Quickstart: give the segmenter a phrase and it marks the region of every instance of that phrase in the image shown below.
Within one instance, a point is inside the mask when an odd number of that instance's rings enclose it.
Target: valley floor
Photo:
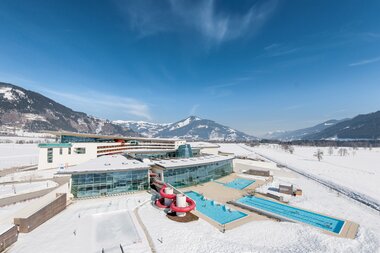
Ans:
[[[11,247],[9,252],[38,252],[43,253],[58,252],[101,252],[102,247],[107,252],[120,252],[120,244],[126,252],[151,252],[151,246],[157,252],[273,252],[380,252],[380,214],[368,207],[339,194],[314,181],[283,168],[276,168],[276,175],[274,183],[294,184],[303,190],[303,197],[290,197],[290,205],[353,221],[360,224],[358,235],[354,240],[330,236],[312,227],[288,222],[266,221],[253,221],[222,233],[203,219],[187,223],[177,223],[167,218],[164,212],[153,207],[150,193],[141,193],[114,197],[75,201],[62,212],[28,234],[20,234],[18,242]],[[274,146],[249,147],[241,144],[221,144],[221,151],[256,157],[260,154],[269,156],[283,164],[290,164],[298,168],[356,191],[360,192],[378,201],[379,189],[375,182],[379,182],[379,167],[380,161],[379,150],[357,150],[355,156],[340,157],[324,155],[323,160],[319,163],[313,155],[317,148],[296,147],[293,155],[285,152]],[[26,203],[0,208],[2,218],[23,208]],[[35,173],[30,171],[13,175],[13,178],[27,178]],[[53,172],[47,171],[40,175],[35,174],[33,177],[49,178]],[[136,215],[140,217],[148,235],[146,234]]]

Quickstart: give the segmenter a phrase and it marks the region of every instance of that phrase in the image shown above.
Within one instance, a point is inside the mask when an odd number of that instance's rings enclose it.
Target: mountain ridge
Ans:
[[[59,130],[84,133],[92,133],[110,135],[123,135],[136,136],[136,132],[124,128],[107,120],[103,120],[86,114],[87,113],[75,111],[39,93],[8,83],[0,82],[0,131],[6,134],[18,131],[35,132],[46,130],[60,131]]]
[[[301,140],[312,134],[315,134],[329,127],[347,119],[340,120],[332,119],[333,120],[328,120],[316,125],[310,127],[293,130],[285,131],[278,131],[270,132],[262,136],[265,139],[275,139],[284,141]]]
[[[123,121],[112,121],[116,123],[120,122],[123,126],[128,127],[137,132],[143,135],[150,137],[173,138],[179,138],[195,140],[208,140],[231,141],[243,141],[256,140],[257,138],[234,129],[227,126],[222,125],[211,120],[205,119],[195,116],[191,116],[173,123],[168,123],[164,124],[132,121],[125,121],[121,123]]]
[[[360,114],[350,119],[340,122],[317,133],[306,136],[306,139],[314,140],[315,139],[348,139],[367,140],[371,140],[380,139],[380,110],[375,112],[364,114]]]

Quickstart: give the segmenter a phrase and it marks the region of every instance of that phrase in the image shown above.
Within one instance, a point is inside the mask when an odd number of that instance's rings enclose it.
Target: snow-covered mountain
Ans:
[[[60,130],[87,133],[96,133],[108,135],[114,134],[117,135],[137,135],[135,132],[113,123],[109,121],[100,119],[90,116],[85,113],[75,111],[40,94],[11,84],[0,82],[0,132],[4,134],[12,134],[20,131],[31,132],[37,132],[47,130]]]
[[[165,124],[161,124],[137,121],[113,121],[113,123],[118,124],[131,129],[145,136],[167,138],[179,138],[195,140],[209,140],[232,141],[237,141],[254,140],[256,138],[226,126],[219,124],[212,120],[204,119],[195,116],[191,116],[187,118],[174,123]]]
[[[316,134],[340,122],[347,120],[347,119],[342,120],[338,120],[332,119],[334,120],[329,120],[320,124],[307,128],[289,131],[278,131],[270,132],[262,136],[262,138],[267,139],[273,139],[285,141],[300,140],[309,138],[308,137],[308,136]]]
[[[142,121],[136,121],[118,120],[114,120],[113,123],[132,130],[144,136],[149,137],[153,137],[155,136],[169,124],[164,124],[154,123]]]
[[[380,111],[371,113],[365,114],[361,114],[351,119],[348,119],[337,123],[317,133],[308,135],[304,138],[309,140],[326,139],[351,139],[380,140]]]

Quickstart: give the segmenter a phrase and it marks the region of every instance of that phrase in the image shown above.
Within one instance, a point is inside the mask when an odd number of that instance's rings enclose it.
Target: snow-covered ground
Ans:
[[[5,143],[0,143],[0,170],[3,169],[14,167],[34,165],[38,163],[38,144],[25,144]]]
[[[64,252],[80,252],[99,253],[104,247],[104,252],[121,252],[120,246],[121,244],[125,252],[150,252],[149,246],[144,234],[133,213],[133,209],[145,201],[150,199],[150,195],[146,193],[138,194],[78,201],[70,205],[62,212],[31,232],[26,234],[20,234],[17,242],[11,247],[9,252],[16,252],[25,253],[30,252],[49,253],[53,252],[57,253]]]
[[[298,206],[340,217],[353,220],[361,224],[358,236],[355,240],[340,238],[324,234],[317,229],[305,225],[286,222],[266,221],[253,221],[229,231],[222,233],[202,219],[189,223],[177,223],[167,219],[164,213],[149,205],[142,206],[139,212],[152,238],[158,252],[246,252],[378,252],[380,243],[378,236],[380,232],[380,220],[378,214],[371,213],[364,207],[352,204],[348,199],[342,198],[313,182],[299,177],[294,183],[309,185],[304,189],[307,193],[307,197],[299,198],[294,204]]]
[[[380,203],[380,192],[379,188],[380,176],[380,148],[375,148],[371,150],[361,148],[357,150],[348,149],[350,155],[344,156],[338,156],[338,149],[333,149],[334,153],[328,156],[328,148],[312,147],[306,147],[294,146],[294,153],[292,154],[284,151],[276,145],[261,145],[252,150],[287,165],[334,183],[370,197],[374,199]],[[313,154],[319,149],[324,152],[323,159],[319,162]]]
[[[178,252],[223,252],[369,252],[380,252],[380,218],[379,213],[346,197],[342,196],[312,180],[306,178],[284,168],[275,168],[279,171],[285,171],[276,175],[274,185],[281,183],[295,185],[303,189],[303,197],[290,197],[290,204],[298,207],[307,209],[355,222],[360,224],[358,235],[354,240],[330,236],[313,227],[289,222],[263,221],[252,221],[244,225],[222,233],[203,219],[188,223],[179,223],[169,220],[163,212],[152,206],[149,200],[151,196],[146,193],[88,200],[76,201],[65,210],[30,233],[19,235],[19,240],[8,252],[37,252],[41,253],[80,252],[101,252],[101,248],[105,247],[105,252],[122,252],[116,246],[123,245],[125,252],[150,252],[146,237],[137,221],[132,210],[141,203],[148,202],[140,207],[138,212],[152,239],[156,251],[165,253]],[[377,159],[371,152],[377,153],[376,149],[358,151],[349,163],[338,160],[328,160],[325,154],[324,159],[327,165],[324,169],[328,170],[328,166],[332,162],[331,173],[337,173],[336,177],[332,179],[336,183],[344,182],[345,173],[352,173],[348,176],[354,176],[358,173],[357,179],[368,180],[379,171],[369,165],[357,167],[367,160],[376,165]],[[279,150],[263,147],[254,148],[239,144],[221,144],[221,151],[257,157],[254,151],[263,152],[279,159],[283,163],[294,160],[296,166],[299,161],[310,160],[317,165],[321,164],[312,155],[314,151],[301,147],[295,149],[295,154],[291,155]],[[31,171],[12,177],[18,179],[32,176],[47,177],[49,174],[35,174]],[[8,207],[3,213],[8,215],[13,209],[18,209],[15,205]],[[301,167],[311,173],[319,168],[304,167],[302,163]],[[323,170],[314,173],[319,176],[324,176]],[[369,187],[369,191],[375,192],[379,189]],[[370,180],[372,187],[376,187],[374,183]]]
[[[0,185],[0,199],[21,194],[37,191],[47,189],[54,187],[58,185],[56,182],[49,180],[45,181],[31,182],[26,183],[6,184],[4,184]]]
[[[12,173],[2,177],[0,177],[0,183],[17,182],[26,181],[37,180],[46,179],[50,179],[54,177],[54,175],[57,171],[57,169],[51,169],[47,170],[35,170],[18,172]]]
[[[250,150],[246,148],[250,148],[245,145],[241,144],[239,144],[221,143],[218,143],[219,147],[220,145],[219,151],[229,153],[233,153],[238,156],[246,156],[254,153]]]
[[[4,224],[4,223],[8,224],[12,224],[13,222],[14,214],[33,202],[37,201],[40,198],[36,198],[34,199],[33,199],[16,203],[11,205],[0,207],[0,223]]]

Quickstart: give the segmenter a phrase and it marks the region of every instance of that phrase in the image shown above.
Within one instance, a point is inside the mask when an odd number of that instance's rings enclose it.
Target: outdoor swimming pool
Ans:
[[[205,197],[198,193],[193,191],[188,191],[190,192],[185,192],[185,194],[196,202],[196,210],[200,212],[210,218],[221,224],[225,224],[244,217],[248,215],[242,212],[230,210],[227,206],[220,204],[215,203],[215,201],[206,199]]]
[[[247,187],[255,182],[255,180],[251,180],[242,178],[237,178],[232,181],[227,183],[223,183],[216,181],[215,182],[222,184],[227,187],[233,188],[236,189],[241,190]]]
[[[300,222],[308,224],[328,231],[336,233],[340,233],[341,229],[344,225],[344,221],[333,218],[312,212],[300,209],[279,203],[264,199],[252,196],[247,196],[237,200],[237,203],[243,204],[258,210],[262,210],[268,213],[274,214],[278,216],[286,219]]]

